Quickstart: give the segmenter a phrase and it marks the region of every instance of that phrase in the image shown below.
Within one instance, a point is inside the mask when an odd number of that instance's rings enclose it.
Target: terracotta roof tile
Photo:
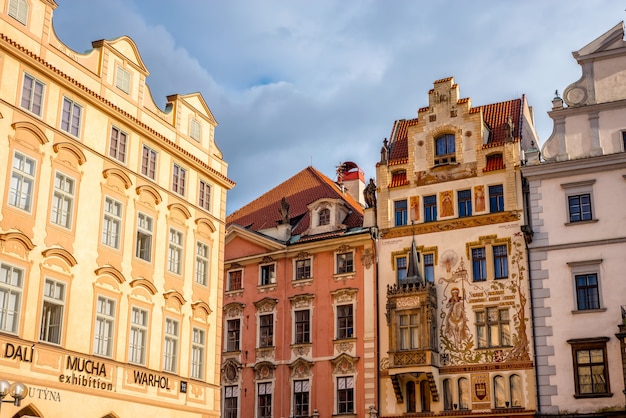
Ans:
[[[487,172],[492,171],[503,169],[506,167],[504,163],[503,156],[501,153],[497,153],[499,154],[495,154],[487,156],[486,166],[483,170],[483,172]]]
[[[393,173],[392,176],[391,182],[388,187],[390,188],[404,186],[404,185],[408,185],[409,183],[407,179],[407,175],[405,171],[400,171],[402,172]]]
[[[406,160],[408,156],[408,127],[418,124],[418,118],[406,120],[406,119],[396,121],[392,130],[390,145],[391,149],[389,155],[389,164],[391,165],[399,160]]]
[[[349,228],[362,226],[364,209],[349,193],[342,193],[334,182],[314,168],[310,166],[231,214],[226,219],[227,226],[233,224],[237,224],[254,231],[277,226],[281,219],[281,200],[284,196],[290,206],[289,213],[293,228],[292,235],[300,234],[308,229],[310,222],[309,211],[307,206],[317,200],[323,198],[342,199],[353,210],[344,222]]]

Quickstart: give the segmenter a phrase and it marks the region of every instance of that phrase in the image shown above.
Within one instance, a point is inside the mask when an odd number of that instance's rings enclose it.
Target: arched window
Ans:
[[[408,381],[406,385],[407,412],[416,412],[416,393],[415,382],[412,381]]]
[[[327,225],[330,223],[330,209],[326,208],[319,210],[318,226]]]
[[[459,405],[459,409],[465,410],[470,409],[470,399],[469,382],[467,378],[463,377],[458,380]]]
[[[422,412],[430,412],[430,404],[431,398],[430,385],[428,381],[424,380],[422,380],[420,384],[420,396],[421,400]]]
[[[443,402],[444,410],[452,410],[453,405],[452,398],[452,393],[450,379],[444,379],[443,382]]]
[[[494,404],[495,408],[503,408],[507,406],[506,404],[505,381],[504,377],[498,375],[494,377],[493,383],[494,387]]]
[[[24,25],[27,25],[27,22],[29,10],[29,6],[27,0],[11,0],[9,4],[8,14]]]
[[[510,390],[511,400],[511,407],[522,407],[523,403],[522,398],[522,384],[520,375],[512,374],[509,379]]]

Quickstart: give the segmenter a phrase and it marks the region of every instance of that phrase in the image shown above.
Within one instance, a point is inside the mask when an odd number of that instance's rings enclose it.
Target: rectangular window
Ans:
[[[153,231],[153,218],[142,213],[138,213],[137,224],[136,247],[136,251],[135,256],[147,262],[151,262],[152,237]]]
[[[34,190],[36,162],[32,159],[16,151],[13,158],[11,180],[9,195],[9,205],[16,207],[25,211],[30,212],[32,207],[32,202]]]
[[[186,171],[187,170],[176,164],[173,165],[172,184],[172,191],[182,196],[186,195],[185,194],[186,176]]]
[[[24,75],[22,92],[21,107],[38,116],[42,116],[42,111],[44,91],[44,84],[32,76],[25,73]]]
[[[461,190],[463,191],[458,191],[457,195],[458,203],[458,216],[463,217],[472,216],[472,205],[471,190]]]
[[[272,401],[272,384],[268,382],[258,383],[257,411],[257,418],[272,418],[272,409],[271,405]]]
[[[235,290],[239,290],[242,289],[243,284],[242,279],[242,270],[234,270],[228,272],[228,285],[227,290],[231,291]]]
[[[94,333],[94,354],[111,357],[113,352],[113,338],[115,323],[115,301],[109,298],[98,296],[96,305],[96,321]]]
[[[494,275],[495,279],[502,279],[508,277],[508,252],[507,245],[497,245],[493,246],[494,268]]]
[[[141,174],[155,181],[156,175],[157,152],[154,150],[144,145],[142,151],[142,155]]]
[[[435,283],[434,282],[434,254],[424,254],[423,258],[424,268],[424,276],[427,282]]]
[[[407,225],[408,219],[407,200],[400,200],[394,202],[395,226]]]
[[[204,375],[204,368],[205,346],[205,332],[198,328],[193,328],[192,335],[191,377],[198,379],[203,379]]]
[[[240,319],[227,320],[227,344],[226,351],[231,352],[240,350]]]
[[[203,243],[197,240],[196,247],[196,263],[195,282],[201,285],[206,286],[208,283],[209,261],[209,247]]]
[[[591,195],[587,193],[578,195],[568,196],[569,216],[569,222],[577,222],[581,221],[592,220],[591,199]]]
[[[493,186],[489,186],[489,198],[490,212],[494,213],[495,212],[500,212],[504,211],[504,204],[503,185],[495,185]]]
[[[47,278],[44,284],[43,301],[40,334],[39,340],[56,344],[61,344],[61,335],[63,320],[63,316],[65,301],[65,284],[56,280]]]
[[[123,163],[127,162],[126,161],[127,143],[128,134],[117,127],[113,126],[111,129],[111,135],[109,149],[109,156]]]
[[[273,314],[268,314],[259,316],[259,347],[262,348],[273,347],[273,336],[274,322],[274,318]]]
[[[120,243],[122,220],[122,203],[115,200],[105,195],[102,235],[102,243],[113,248],[118,249],[120,248]]]
[[[437,220],[437,207],[436,194],[431,196],[426,196],[423,198],[424,204],[424,218],[425,222],[432,222]]]
[[[397,257],[396,260],[396,267],[397,281],[399,285],[401,283],[405,280],[407,276],[407,257]]]
[[[71,228],[73,206],[75,190],[75,180],[60,172],[56,172],[55,177],[54,188],[51,212],[51,222],[65,228]]]
[[[239,390],[238,386],[226,386],[224,396],[224,418],[238,418],[238,400]]]
[[[148,311],[137,307],[132,307],[131,313],[128,362],[135,364],[144,365],[146,364],[146,350],[148,327]]]
[[[579,274],[575,275],[577,306],[577,310],[589,310],[600,309],[600,302],[597,273],[593,273],[591,274]]]
[[[77,137],[79,136],[81,120],[82,107],[70,99],[65,96],[63,100],[61,123],[61,129],[74,136]]]
[[[295,279],[298,280],[307,279],[311,278],[311,261],[310,257],[305,259],[297,260],[295,261],[296,267],[295,265],[296,272]]]
[[[575,397],[588,397],[590,398],[610,394],[609,381],[609,372],[606,349],[606,341],[609,338],[600,338],[596,340],[582,340],[568,341],[572,346],[573,363],[574,367],[575,393]]]
[[[338,305],[336,309],[337,309],[337,339],[341,339],[352,338],[353,334],[353,307],[352,303],[347,305]]]
[[[622,139],[623,151],[626,151],[626,131],[622,131],[621,134]]]
[[[29,8],[27,0],[10,0],[9,4],[8,13],[9,15],[21,23],[25,26],[27,25],[27,21]]]
[[[475,248],[471,250],[472,260],[472,273],[473,281],[485,281],[487,276],[486,267],[486,252],[484,247],[482,248]]]
[[[337,274],[341,274],[354,272],[353,254],[351,251],[346,253],[340,253],[336,255],[337,270]]]
[[[347,377],[337,377],[337,411],[339,414],[354,413],[354,379],[351,375]]]
[[[163,360],[163,370],[166,371],[175,373],[177,370],[178,342],[179,338],[179,322],[170,318],[166,318],[165,324],[164,337]]]
[[[118,65],[117,67],[116,80],[116,87],[128,94],[130,91],[130,82],[131,76],[130,72]]]
[[[201,137],[201,126],[198,120],[194,119],[191,119],[190,122],[190,133],[189,133],[191,138],[197,141],[200,141]]]
[[[260,285],[262,286],[271,284],[276,283],[275,264],[267,264],[269,265],[264,265],[260,267]]]
[[[211,208],[211,186],[206,182],[200,179],[199,190],[199,206],[205,210],[210,212]]]
[[[307,308],[307,310],[299,310],[294,312],[295,320],[295,344],[307,344],[311,342],[310,335],[310,312]]]
[[[183,244],[183,233],[172,228],[170,228],[169,234],[168,257],[168,271],[175,274],[180,275],[182,272]]]
[[[24,272],[22,269],[3,263],[0,266],[0,331],[11,333],[17,333],[20,319],[20,315],[23,287],[23,278]]]
[[[294,382],[293,399],[294,399],[293,412],[294,418],[309,418],[309,380],[295,380]]]
[[[446,134],[439,137],[435,139],[436,156],[443,156],[449,154],[455,154],[455,136],[451,134]]]
[[[419,314],[401,314],[399,317],[399,348],[402,350],[411,350],[420,348],[419,341]]]
[[[478,343],[478,348],[495,347],[510,346],[511,342],[509,318],[509,313],[508,309],[499,309],[496,307],[486,308],[486,311],[476,311],[476,320]]]

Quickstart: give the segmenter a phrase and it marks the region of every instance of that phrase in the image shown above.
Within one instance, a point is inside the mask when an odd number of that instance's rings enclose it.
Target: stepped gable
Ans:
[[[236,224],[253,231],[257,231],[277,226],[281,219],[280,211],[282,198],[285,197],[289,207],[289,216],[293,230],[292,235],[300,234],[309,228],[310,220],[308,205],[320,199],[326,198],[335,199],[341,199],[353,210],[343,222],[348,228],[361,227],[363,223],[364,209],[348,192],[342,193],[338,186],[329,178],[310,166],[305,169],[236,211],[227,217],[226,221],[227,225]]]

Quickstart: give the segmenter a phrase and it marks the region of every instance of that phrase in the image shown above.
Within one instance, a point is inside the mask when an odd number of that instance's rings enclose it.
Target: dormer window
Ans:
[[[195,119],[191,119],[190,122],[190,129],[189,134],[191,138],[197,141],[200,141],[201,137],[201,125],[199,121]]]
[[[330,222],[330,209],[326,208],[319,210],[318,219],[318,226],[328,225]]]
[[[435,165],[439,165],[452,163],[456,162],[455,147],[455,136],[452,134],[445,134],[435,138]]]
[[[128,94],[130,91],[130,72],[118,65],[117,67],[116,80],[116,85],[119,89]]]
[[[27,24],[27,20],[28,16],[29,8],[28,4],[26,0],[10,0],[9,4],[8,13],[9,15],[21,23],[26,26]]]

